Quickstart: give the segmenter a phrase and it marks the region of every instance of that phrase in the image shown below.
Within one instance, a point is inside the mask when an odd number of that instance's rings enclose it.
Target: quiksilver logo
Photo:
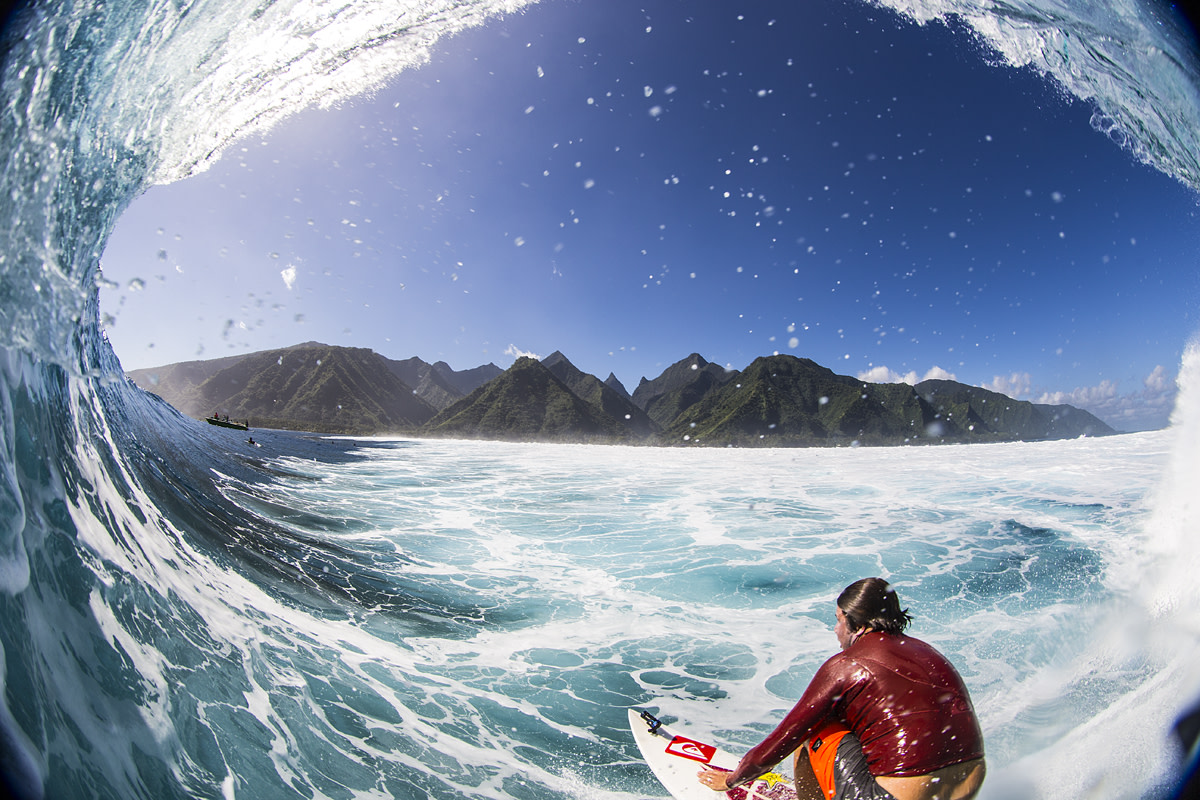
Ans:
[[[666,748],[666,752],[673,755],[704,763],[708,763],[716,752],[715,747],[680,736],[676,736]]]

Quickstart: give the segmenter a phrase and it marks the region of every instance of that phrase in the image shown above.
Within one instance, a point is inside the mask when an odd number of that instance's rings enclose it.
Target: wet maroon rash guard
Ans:
[[[921,776],[948,766],[984,756],[981,731],[963,681],[951,664],[929,644],[903,635],[868,632],[843,651],[832,656],[822,665],[799,701],[779,725],[765,740],[748,752],[727,780],[732,787],[765,773],[827,723],[841,721],[859,738],[872,776]]]

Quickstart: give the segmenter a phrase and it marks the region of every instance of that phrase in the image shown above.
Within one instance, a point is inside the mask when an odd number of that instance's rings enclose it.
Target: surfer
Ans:
[[[965,685],[954,667],[932,646],[903,634],[911,618],[888,583],[880,578],[866,578],[849,585],[837,598],[835,632],[842,651],[829,658],[819,669],[799,701],[767,738],[747,753],[732,772],[707,767],[699,773],[701,783],[718,792],[746,784],[766,772],[794,750],[796,790],[800,800],[966,800],[976,795],[986,775],[981,731]]]

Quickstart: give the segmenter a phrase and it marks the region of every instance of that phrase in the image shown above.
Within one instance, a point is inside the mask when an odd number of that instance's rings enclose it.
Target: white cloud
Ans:
[[[1117,397],[1117,384],[1104,379],[1098,386],[1076,388],[1070,392],[1061,392],[1044,393],[1036,401],[1037,403],[1054,405],[1063,404],[1068,404],[1086,408],[1102,406]]]
[[[1003,394],[1014,399],[1019,399],[1030,394],[1032,381],[1030,373],[1013,373],[1007,376],[995,376],[991,382],[982,384],[982,388]]]
[[[866,371],[857,373],[857,378],[862,381],[872,383],[913,383],[885,366],[876,366]],[[910,373],[910,375],[915,375],[915,373]]]
[[[983,388],[1017,399],[1029,399],[1038,404],[1069,405],[1088,411],[1119,431],[1151,430],[1166,427],[1169,423],[1178,391],[1174,377],[1160,364],[1143,381],[1144,389],[1121,395],[1117,382],[1105,380],[1094,386],[1078,387],[1070,391],[1043,392],[1039,397],[1033,399],[1033,381],[1030,373],[1014,373],[1004,376],[995,376],[992,381],[982,384]],[[957,380],[954,374],[936,365],[919,378],[915,371],[901,374],[885,366],[876,366],[857,374],[859,380],[872,383],[904,383],[915,385],[924,380]]]
[[[944,369],[939,366],[935,366],[928,370],[922,380],[944,380],[957,381],[957,375]]]
[[[515,359],[523,357],[528,357],[540,360],[541,356],[532,352],[522,350],[513,344],[510,344],[504,352],[505,355],[513,357]]]
[[[866,371],[858,373],[856,377],[860,380],[872,383],[905,383],[913,385],[925,380],[957,380],[954,374],[947,371],[941,367],[935,366],[928,370],[923,377],[919,377],[914,370],[903,374],[896,372],[885,366],[876,366]]]
[[[281,275],[286,287],[289,291],[292,289],[296,279],[297,271],[295,265],[289,264],[285,269],[281,270]]]
[[[1164,391],[1174,389],[1174,380],[1168,376],[1164,367],[1159,364],[1144,381],[1147,390],[1156,391]]]
[[[1168,425],[1178,392],[1176,382],[1160,364],[1143,381],[1144,389],[1121,395],[1117,382],[1103,381],[1097,386],[1077,388],[1069,392],[1044,393],[1036,402],[1051,404],[1069,404],[1088,411],[1118,430],[1131,431],[1159,429]]]

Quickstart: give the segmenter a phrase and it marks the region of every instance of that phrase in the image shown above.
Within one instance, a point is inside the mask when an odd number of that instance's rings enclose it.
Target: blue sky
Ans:
[[[738,369],[774,351],[811,358],[840,373],[879,381],[944,376],[1039,402],[1073,402],[1126,431],[1166,424],[1182,349],[1197,329],[1199,229],[1195,193],[1136,161],[1088,124],[1093,110],[1029,71],[1007,68],[964,31],[938,24],[919,26],[858,2],[687,3],[680,0],[550,0],[439,43],[433,62],[333,111],[307,111],[232,149],[209,172],[144,194],[123,216],[104,254],[101,302],[109,337],[127,370],[314,341],[373,349],[389,357],[446,361],[457,370],[561,350],[580,368],[604,378],[612,371],[630,389],[692,352]]]

